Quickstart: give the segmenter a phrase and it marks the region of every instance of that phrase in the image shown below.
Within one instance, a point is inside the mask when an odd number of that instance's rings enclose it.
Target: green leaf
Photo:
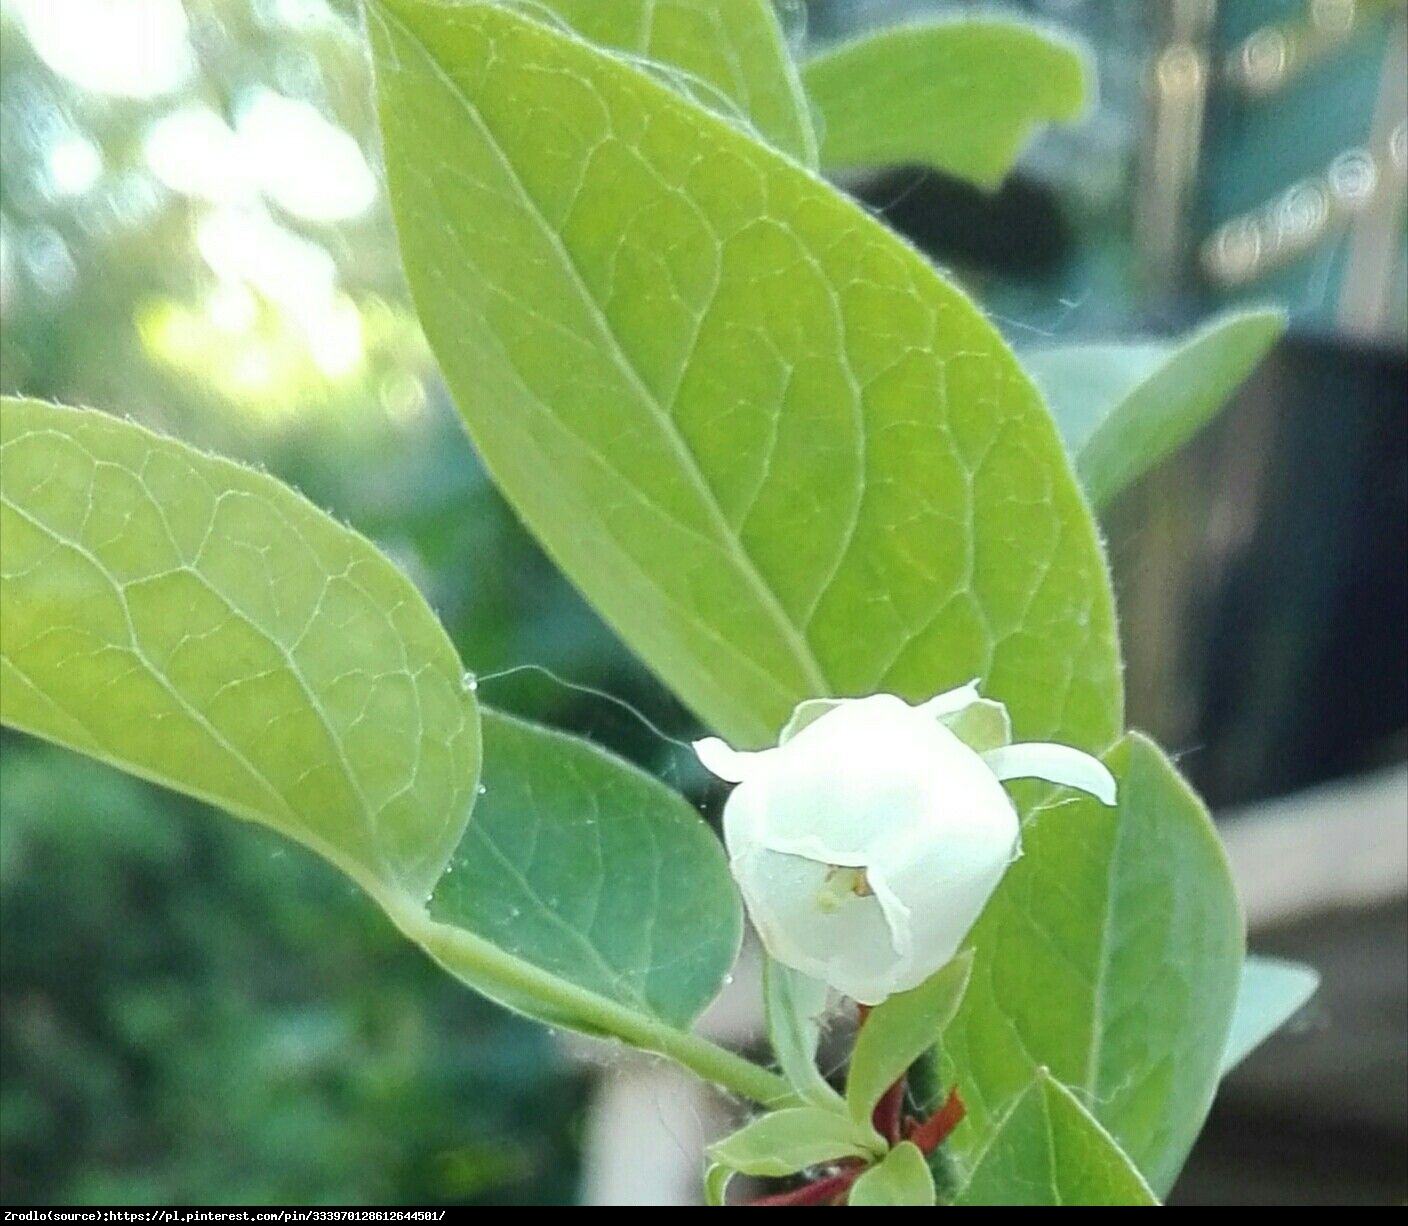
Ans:
[[[1083,114],[1095,83],[1085,52],[1069,40],[1030,25],[1002,20],[948,20],[889,28],[824,50],[804,65],[803,82],[818,114],[822,164],[833,168],[917,162],[988,188],[995,188],[1008,173],[1033,132],[1044,123],[1072,121]]]
[[[1178,343],[1146,342],[1073,346],[1030,351],[1022,355],[1025,364],[1043,391],[1092,501],[1100,507],[1168,455],[1178,450],[1212,419],[1285,332],[1286,316],[1277,309],[1223,314]]]
[[[485,792],[471,818],[480,758],[480,715],[450,642],[413,586],[373,546],[273,479],[105,415],[7,397],[0,412],[0,717],[3,721],[270,826],[320,852],[365,888],[401,930],[474,988],[527,1014],[659,1051],[766,1103],[787,1097],[786,1082],[681,1030],[715,994],[738,949],[742,915],[720,847],[691,806],[657,782],[583,742],[501,716],[485,718]]]
[[[973,954],[964,952],[919,986],[909,991],[893,995],[870,1011],[858,1033],[851,1060],[846,1089],[847,1106],[854,1121],[868,1121],[884,1093],[897,1081],[952,1020],[962,1000],[973,966]]]
[[[991,1137],[953,1203],[962,1206],[1156,1206],[1155,1195],[1111,1137],[1070,1091],[1041,1071],[1032,1084],[1012,1104]]]
[[[743,916],[721,844],[689,803],[656,780],[582,740],[485,711],[483,789],[470,822],[428,907],[433,920],[474,934],[561,979],[676,1027],[687,1027],[717,993],[739,950]],[[493,987],[476,984],[474,966],[461,970],[451,954],[440,956],[447,968],[494,995]],[[526,1012],[541,1012],[529,1001]]]
[[[0,626],[0,718],[13,725],[277,829],[324,855],[376,896],[418,906],[427,898],[463,832],[475,795],[480,735],[476,705],[451,642],[413,585],[367,542],[273,479],[103,414],[6,397],[0,427]]]
[[[704,1180],[705,1202],[708,1207],[726,1207],[728,1187],[736,1172],[720,1164],[712,1164],[706,1170]]]
[[[1103,749],[1121,729],[1120,677],[1109,586],[1095,530],[1047,413],[1005,345],[976,309],[904,243],[827,184],[625,62],[495,5],[383,0],[369,9],[389,180],[406,268],[423,323],[460,408],[494,477],[551,554],[638,653],[712,726],[741,747],[770,745],[800,699],[888,690],[915,701],[982,674],[989,694],[1008,703],[1017,735]]]
[[[625,51],[681,71],[725,103],[730,111],[751,126],[761,138],[811,167],[817,165],[817,150],[809,106],[773,6],[764,0],[573,0],[537,0],[534,6],[524,6],[529,16],[538,5],[562,17],[582,36],[603,47]]]
[[[1215,1090],[1240,976],[1243,926],[1225,856],[1205,809],[1154,744],[1133,733],[1105,757],[1120,786],[1118,809],[1082,797],[1039,810],[1023,828],[1023,855],[1010,869],[969,938],[976,957],[967,993],[941,1044],[948,1074],[958,1085],[969,1116],[949,1146],[961,1163],[970,1164],[1039,1068],[1044,1067],[1085,1101],[1161,1195],[1170,1187],[1205,1117]]]
[[[827,997],[826,985],[765,956],[763,982],[766,1017],[771,1046],[785,1077],[803,1099],[816,1106],[837,1109],[843,1101],[817,1070],[815,1059],[820,1031],[820,1019],[825,1009]]]
[[[811,1107],[787,1108],[761,1116],[738,1131],[707,1148],[710,1160],[740,1173],[758,1176],[781,1177],[820,1163],[845,1158],[871,1159],[883,1152],[884,1142],[867,1127],[859,1127],[841,1113]]]
[[[924,1156],[913,1143],[901,1142],[881,1162],[860,1176],[850,1190],[846,1204],[853,1207],[886,1206],[931,1206],[935,1204],[935,1183]]]
[[[1219,1072],[1225,1076],[1297,1013],[1313,995],[1320,983],[1320,976],[1314,969],[1297,963],[1259,956],[1248,956],[1244,964],[1229,1036]]]

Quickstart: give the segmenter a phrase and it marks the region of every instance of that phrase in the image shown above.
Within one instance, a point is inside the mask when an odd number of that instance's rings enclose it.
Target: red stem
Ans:
[[[872,1120],[874,1128],[884,1137],[888,1144],[893,1145],[901,1139],[901,1117],[905,1087],[905,1079],[902,1075],[881,1098],[874,1110]]]
[[[942,1144],[965,1117],[966,1109],[956,1088],[951,1090],[943,1105],[927,1121],[910,1127],[908,1138],[926,1155]]]
[[[764,1196],[744,1203],[744,1207],[779,1206],[801,1206],[825,1204],[848,1190],[865,1168],[858,1165],[839,1174],[811,1182],[789,1191]]]

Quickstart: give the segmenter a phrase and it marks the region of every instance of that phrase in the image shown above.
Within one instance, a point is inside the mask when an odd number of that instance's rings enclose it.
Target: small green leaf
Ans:
[[[1033,1084],[1013,1102],[991,1137],[953,1203],[962,1206],[1156,1206],[1155,1195],[1116,1143],[1070,1091],[1040,1070]]]
[[[1165,457],[1182,447],[1218,412],[1284,333],[1287,317],[1279,310],[1225,313],[1182,341],[1081,345],[1025,352],[1022,360],[1043,391],[1092,501],[1100,507]]]
[[[723,1207],[727,1205],[727,1189],[737,1172],[721,1164],[711,1164],[706,1170],[704,1178],[704,1187],[706,1207]]]
[[[990,189],[997,186],[1010,170],[1034,130],[1045,123],[1071,121],[1083,114],[1094,84],[1086,53],[1068,39],[1019,22],[986,19],[944,21],[895,27],[823,50],[803,67],[803,82],[819,114],[822,165],[833,168],[918,162]]]
[[[498,5],[382,0],[368,7],[390,190],[411,291],[448,383],[494,478],[556,561],[630,644],[712,727],[741,749],[772,744],[799,700],[889,690],[915,702],[978,675],[1011,712],[1016,735],[1103,749],[1121,730],[1120,672],[1109,584],[1095,528],[1040,398],[988,321],[908,245],[823,181],[621,58]]]
[[[1225,1076],[1297,1013],[1313,995],[1320,983],[1319,972],[1302,964],[1258,956],[1248,956],[1245,962],[1231,1027],[1220,1071]]]
[[[1205,809],[1155,745],[1132,733],[1105,757],[1120,788],[1118,809],[1081,797],[1041,809],[1023,827],[1023,854],[1009,870],[969,938],[975,957],[969,988],[941,1043],[947,1076],[958,1083],[968,1119],[947,1147],[961,1166],[970,1166],[1038,1069],[1045,1067],[1086,1102],[1160,1195],[1170,1187],[1204,1120],[1216,1087],[1241,972],[1242,922],[1225,856]]]
[[[918,1148],[909,1142],[902,1142],[893,1148],[880,1163],[866,1171],[852,1186],[847,1201],[848,1206],[931,1206],[935,1204],[935,1187],[934,1180],[924,1156]]]
[[[536,4],[562,17],[581,35],[602,47],[626,51],[681,71],[715,93],[765,140],[811,167],[817,165],[817,150],[810,109],[772,4],[765,0],[572,0],[535,0]]]
[[[815,1106],[837,1110],[841,1105],[842,1099],[821,1075],[815,1064],[821,1017],[826,1007],[827,985],[765,957],[763,980],[767,1026],[773,1052],[785,1076],[801,1097]]]
[[[852,1055],[846,1090],[846,1101],[853,1121],[867,1122],[882,1096],[937,1038],[959,1009],[973,967],[973,955],[968,951],[960,955],[918,987],[891,996],[870,1011],[859,1032]]]
[[[676,1027],[687,1027],[717,993],[739,950],[743,915],[720,842],[687,801],[646,774],[582,740],[488,711],[484,715],[484,791],[428,907],[433,920],[474,934],[565,981]],[[440,958],[447,968],[492,996],[495,987],[477,982],[474,966],[457,964],[452,948]],[[540,1003],[504,1001],[539,1016]]]
[[[744,1174],[760,1176],[781,1177],[820,1163],[845,1158],[871,1159],[883,1152],[884,1142],[867,1127],[859,1127],[841,1113],[808,1107],[786,1109],[761,1116],[738,1131],[708,1147],[707,1153],[712,1161]]]
[[[271,478],[106,415],[6,397],[0,417],[0,715],[5,722],[270,826],[323,854],[377,897],[420,906],[442,873],[465,827],[474,800],[480,746],[477,708],[450,640],[413,585],[367,542]]]

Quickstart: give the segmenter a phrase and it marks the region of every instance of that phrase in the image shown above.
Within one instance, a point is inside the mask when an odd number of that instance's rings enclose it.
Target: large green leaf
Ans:
[[[0,716],[8,723],[271,826],[324,854],[374,894],[421,904],[440,875],[470,816],[479,763],[479,718],[460,663],[439,623],[410,582],[369,544],[275,480],[106,415],[7,397],[0,420],[0,626]]]
[[[992,1134],[953,1203],[962,1206],[1151,1206],[1157,1203],[1152,1191],[1111,1137],[1068,1090],[1043,1072],[1014,1102]]]
[[[556,976],[675,1026],[687,1026],[714,996],[739,953],[743,916],[720,843],[690,804],[664,785],[583,741],[485,711],[483,794],[429,906],[432,919],[473,933]],[[452,952],[442,958],[455,971]]]
[[[380,0],[370,11],[389,182],[407,270],[423,323],[461,410],[494,476],[555,559],[640,654],[715,728],[742,746],[771,743],[801,698],[889,690],[916,700],[979,675],[1012,712],[1017,734],[1104,748],[1121,728],[1120,679],[1108,581],[1093,524],[1040,398],[984,317],[907,245],[825,183],[624,61],[496,5]]]
[[[600,45],[633,53],[682,72],[725,100],[730,110],[750,125],[764,140],[813,167],[818,157],[810,109],[770,0],[538,0],[537,5],[562,17],[583,36]]]
[[[1094,83],[1085,53],[1068,40],[1029,25],[1004,20],[968,19],[894,27],[828,48],[805,64],[802,80],[818,114],[822,162],[827,168],[918,162],[989,188],[1001,183],[1035,129],[1048,122],[1074,120],[1083,112]]]
[[[1315,970],[1301,964],[1266,957],[1248,956],[1245,962],[1230,1031],[1220,1069],[1223,1075],[1231,1071],[1302,1008],[1316,991],[1321,978]]]
[[[719,988],[738,950],[742,914],[720,847],[692,807],[664,786],[586,743],[498,715],[485,718],[484,793],[474,805],[480,754],[479,712],[453,648],[415,588],[367,542],[271,478],[102,414],[7,398],[0,413],[0,716],[6,722],[273,827],[319,852],[359,882],[403,931],[476,989],[533,1016],[628,1040],[714,1070],[764,1100],[786,1096],[786,1084],[682,1032]]]
[[[1088,493],[1097,506],[1103,505],[1154,465],[1189,441],[1222,407],[1284,333],[1287,319],[1281,310],[1231,312],[1209,322],[1183,341],[1079,345],[1024,352],[1023,361],[1043,391]]]
[[[1037,811],[1023,829],[1023,856],[1011,868],[973,931],[974,968],[962,1006],[941,1040],[947,1068],[959,1085],[969,1116],[952,1141],[960,1161],[971,1163],[1037,1070],[1044,1067],[1074,1091],[1118,1141],[1160,1195],[1169,1189],[1205,1117],[1216,1086],[1240,976],[1243,940],[1241,919],[1222,847],[1203,807],[1155,745],[1133,733],[1106,756],[1119,784],[1118,809],[1080,798]]]

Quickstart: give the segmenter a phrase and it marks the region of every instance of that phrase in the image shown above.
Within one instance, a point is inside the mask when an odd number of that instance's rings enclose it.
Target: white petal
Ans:
[[[963,685],[938,695],[919,705],[917,709],[932,718],[941,719],[956,714],[980,699],[978,678]]]
[[[803,729],[770,759],[766,770],[751,776],[747,786],[758,789],[756,838],[771,849],[839,865],[863,866],[878,837],[889,830],[918,821],[932,808],[937,790],[978,786],[999,791],[982,761],[943,726],[892,695],[877,695],[840,705]]]
[[[741,783],[760,759],[774,751],[737,751],[718,737],[710,737],[693,742],[693,748],[702,765],[713,774],[726,782]]]
[[[1075,788],[1090,794],[1109,806],[1115,805],[1117,788],[1115,779],[1105,765],[1093,756],[1072,747],[1053,743],[1019,743],[992,750],[982,755],[984,761],[999,780],[1022,778],[1036,778]]]
[[[1019,818],[1010,799],[990,773],[984,771],[992,785],[991,792],[969,791],[958,804],[939,804],[925,822],[882,841],[866,875],[877,897],[893,896],[909,917],[910,957],[894,977],[895,992],[917,986],[954,956],[1014,858],[1019,844]]]
[[[722,818],[722,825],[725,844],[731,857],[738,857],[760,846],[762,828],[766,818],[766,806],[763,791],[755,785],[745,782],[734,788],[725,802]]]
[[[750,917],[770,955],[779,962],[822,981],[841,993],[866,1004],[876,1004],[896,989],[891,986],[893,975],[905,963],[895,946],[895,935],[881,901],[875,896],[854,896],[826,910],[817,905],[831,867],[808,859],[757,849],[732,859],[730,865],[747,904]]]

